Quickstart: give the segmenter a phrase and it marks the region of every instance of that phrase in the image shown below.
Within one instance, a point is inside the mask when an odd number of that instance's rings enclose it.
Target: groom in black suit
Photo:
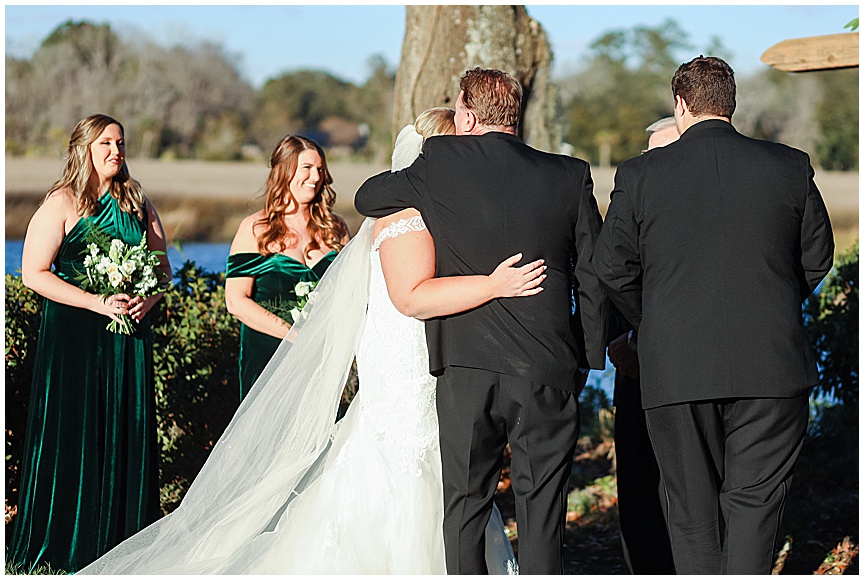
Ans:
[[[638,330],[638,352],[643,401],[649,433],[658,461],[675,566],[677,574],[769,574],[772,568],[774,547],[795,461],[802,445],[808,419],[808,391],[818,380],[815,359],[802,325],[801,304],[832,267],[834,245],[831,227],[807,154],[784,145],[751,139],[737,133],[730,121],[735,108],[735,83],[732,69],[721,59],[700,57],[679,67],[672,81],[679,140],[629,160],[618,166],[612,199],[592,262],[615,305]]]
[[[544,258],[547,267],[544,291],[533,297],[495,300],[465,313],[429,320],[426,326],[431,372],[436,376],[444,493],[444,541],[448,574],[485,574],[484,533],[502,466],[502,452],[508,441],[512,452],[511,480],[516,500],[520,573],[562,574],[562,545],[567,486],[579,425],[577,398],[590,368],[604,369],[605,299],[589,261],[601,225],[588,164],[578,159],[536,151],[515,135],[521,109],[522,89],[518,82],[503,71],[474,69],[462,76],[456,107],[456,135],[428,138],[420,157],[407,170],[370,177],[355,195],[355,206],[362,215],[379,218],[408,207],[418,208],[435,243],[437,276],[489,274],[505,256],[521,252],[525,261]],[[571,290],[578,310],[571,327]]]

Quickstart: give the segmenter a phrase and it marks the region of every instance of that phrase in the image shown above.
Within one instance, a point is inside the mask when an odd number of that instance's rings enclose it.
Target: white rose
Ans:
[[[119,270],[108,271],[108,279],[110,284],[115,288],[119,286],[123,281],[123,277]]]
[[[127,277],[131,275],[135,271],[136,267],[135,263],[127,260],[119,267],[121,272]]]
[[[308,295],[315,285],[314,283],[301,281],[296,284],[295,288],[295,292],[298,297],[300,297]]]

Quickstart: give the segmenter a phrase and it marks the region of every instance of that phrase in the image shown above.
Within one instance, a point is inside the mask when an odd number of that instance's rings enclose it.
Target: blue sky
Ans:
[[[28,57],[48,33],[67,19],[108,22],[116,32],[127,38],[145,35],[163,45],[215,40],[238,59],[242,75],[258,88],[266,79],[287,71],[305,68],[324,70],[351,82],[362,82],[367,77],[369,56],[379,54],[394,66],[398,63],[404,29],[405,5],[191,5],[156,4],[131,6],[113,5],[5,5],[6,54]],[[693,57],[709,45],[711,37],[716,35],[731,54],[730,63],[739,75],[749,74],[764,66],[758,59],[765,50],[783,39],[844,32],[843,26],[858,15],[858,3],[823,6],[796,4],[746,5],[742,4],[706,5],[652,5],[638,4],[607,6],[563,4],[547,5],[527,4],[528,13],[543,25],[551,41],[555,58],[555,75],[577,69],[591,42],[604,32],[641,25],[656,26],[671,18],[690,34],[689,42],[694,46]]]

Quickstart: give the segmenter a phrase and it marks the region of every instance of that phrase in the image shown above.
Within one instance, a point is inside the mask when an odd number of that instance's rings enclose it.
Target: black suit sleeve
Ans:
[[[410,207],[416,208],[425,216],[421,192],[425,190],[426,162],[426,146],[424,143],[423,152],[413,164],[407,168],[393,173],[388,171],[372,177],[365,181],[355,195],[354,202],[356,210],[362,215],[367,217],[380,218]]]
[[[615,175],[615,184],[609,208],[593,254],[592,264],[599,279],[613,303],[637,331],[641,320],[642,286],[642,269],[639,248],[639,230],[631,197],[626,188],[626,182],[621,165]]]
[[[830,270],[833,264],[834,244],[833,232],[824,202],[814,180],[814,172],[808,158],[808,194],[805,203],[801,226],[801,249],[802,280],[800,280],[802,301],[808,297]]]
[[[579,204],[578,215],[574,230],[575,273],[578,322],[581,323],[582,337],[587,364],[590,368],[599,369],[605,368],[605,348],[608,323],[608,303],[590,261],[602,225],[602,221],[593,192],[593,181],[591,177],[589,164],[585,164],[579,194]]]

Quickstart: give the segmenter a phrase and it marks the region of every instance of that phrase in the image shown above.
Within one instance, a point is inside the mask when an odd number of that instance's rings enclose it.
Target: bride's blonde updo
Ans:
[[[415,130],[425,139],[433,136],[442,135],[455,135],[455,110],[445,107],[435,107],[422,112],[415,121]]]

